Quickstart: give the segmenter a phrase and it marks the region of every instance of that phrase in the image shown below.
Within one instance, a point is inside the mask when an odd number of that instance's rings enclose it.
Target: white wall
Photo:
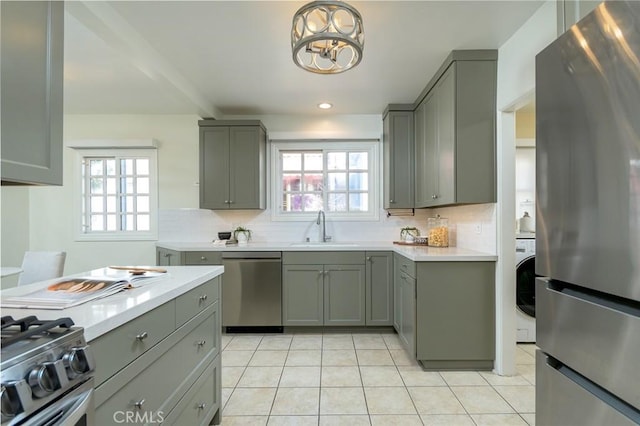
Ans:
[[[159,141],[158,161],[160,194],[159,202],[160,208],[197,207],[198,203],[198,146],[198,116],[182,115],[163,115],[130,116],[108,115],[101,116],[87,115],[65,115],[64,120],[64,143],[80,139],[100,139],[153,138]],[[75,273],[111,264],[155,264],[155,250],[153,241],[120,242],[78,242],[74,240],[74,200],[73,169],[77,166],[73,149],[64,147],[64,184],[60,187],[29,188],[29,210],[21,213],[29,217],[29,248],[33,250],[58,249],[67,251],[65,273]]]
[[[547,1],[537,11],[499,50],[497,100],[498,112],[497,140],[498,156],[497,160],[498,170],[497,248],[498,256],[496,279],[496,370],[499,374],[510,375],[515,374],[516,311],[515,302],[515,184],[515,109],[531,101],[535,88],[535,55],[556,38],[556,1]]]
[[[29,191],[28,187],[18,186],[1,186],[0,191],[1,215],[0,227],[1,243],[0,260],[1,266],[8,267],[20,267],[24,253],[29,247],[29,222],[28,218],[29,204]],[[1,279],[1,288],[14,287],[17,283],[18,276],[12,276]]]
[[[229,230],[238,225],[248,226],[252,230],[255,241],[303,241],[306,236],[317,237],[318,228],[313,221],[292,223],[271,221],[270,211],[239,211],[223,212],[198,209],[198,117],[190,115],[66,115],[64,125],[65,144],[80,139],[104,139],[153,138],[159,141],[158,156],[159,168],[159,239],[177,241],[212,241],[219,231]],[[4,251],[16,239],[23,238],[14,251],[16,259],[7,258],[7,265],[13,265],[26,249],[37,250],[67,250],[66,273],[75,273],[111,264],[155,264],[154,241],[124,242],[79,242],[74,240],[74,198],[73,171],[77,166],[75,151],[65,146],[64,153],[64,186],[58,187],[17,188],[11,197],[17,201],[11,215],[3,213],[2,226],[12,230],[2,237]],[[380,138],[382,133],[382,115],[355,115],[351,116],[273,116],[241,117],[261,119],[269,130],[269,137],[281,139]],[[338,241],[391,241],[399,239],[399,230],[404,226],[415,226],[426,233],[426,218],[436,214],[433,210],[418,210],[415,216],[386,216],[386,211],[380,210],[380,220],[365,222],[345,222],[327,221],[328,233]],[[451,243],[463,247],[495,253],[495,205],[466,206],[456,214],[455,208],[446,211],[457,237]],[[478,235],[472,225],[477,219],[483,222],[482,233]]]

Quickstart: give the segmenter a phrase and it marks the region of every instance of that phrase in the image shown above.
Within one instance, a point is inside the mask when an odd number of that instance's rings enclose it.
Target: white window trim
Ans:
[[[72,146],[76,153],[74,164],[74,231],[75,241],[150,241],[158,239],[158,181],[157,150],[155,146],[131,148],[127,146],[120,145],[115,143],[106,148],[95,148],[84,146]],[[150,161],[149,169],[150,179],[150,231],[111,231],[84,233],[83,228],[83,206],[84,198],[82,192],[83,179],[82,175],[83,159],[87,157],[95,157],[98,156],[111,157],[115,156],[134,157],[148,157]]]
[[[369,152],[371,168],[369,172],[369,196],[371,203],[371,211],[364,213],[351,212],[347,213],[325,211],[326,217],[336,221],[379,221],[380,203],[380,182],[382,178],[382,171],[379,160],[381,147],[379,139],[353,140],[343,140],[270,140],[270,177],[272,182],[270,186],[271,216],[271,221],[307,221],[316,217],[318,211],[299,213],[288,213],[284,214],[280,212],[280,203],[282,191],[281,185],[280,150],[319,150],[326,149],[328,145],[335,144],[335,148],[347,150],[361,150]]]

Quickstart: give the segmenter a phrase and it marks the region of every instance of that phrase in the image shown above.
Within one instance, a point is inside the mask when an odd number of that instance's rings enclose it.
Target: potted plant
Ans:
[[[238,241],[238,244],[246,244],[251,238],[251,231],[248,229],[241,226],[238,226],[233,232],[233,236],[236,241]]]
[[[400,236],[401,240],[406,241],[413,241],[414,237],[416,237],[420,235],[420,231],[415,227],[404,227],[401,229]]]

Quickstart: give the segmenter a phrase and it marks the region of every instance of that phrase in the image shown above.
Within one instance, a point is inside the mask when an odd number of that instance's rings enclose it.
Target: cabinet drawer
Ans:
[[[219,287],[221,278],[217,277],[199,286],[176,298],[176,328],[181,326],[200,312],[210,306],[218,300],[220,292]]]
[[[111,387],[110,381],[121,381],[123,376],[129,376],[140,367],[141,371],[133,377],[126,377],[126,384],[120,388],[108,399],[96,408],[95,425],[113,424],[113,413],[130,411],[144,413],[157,413],[168,399],[177,398],[175,394],[190,382],[190,373],[200,365],[210,363],[214,357],[213,348],[217,346],[214,337],[214,329],[219,326],[217,319],[217,314],[212,307],[194,318],[184,327],[193,328],[188,333],[154,362],[147,365],[131,365],[131,371],[123,371],[108,381],[102,386]],[[142,403],[138,410],[136,403]],[[144,364],[142,359],[136,364]]]
[[[403,256],[396,255],[394,259],[396,263],[396,267],[401,271],[407,274],[413,278],[416,278],[416,267],[414,262]]]
[[[164,424],[171,425],[206,425],[220,407],[220,394],[216,390],[215,383],[220,374],[219,354],[210,365],[206,369],[175,407],[166,417]]]
[[[185,253],[185,265],[222,265],[222,252],[202,251],[190,251]]]
[[[95,380],[95,386],[99,385],[118,371],[166,337],[175,330],[175,307],[174,302],[170,301],[98,338],[90,343],[96,361]]]
[[[294,252],[283,252],[283,264],[329,264],[352,265],[365,265],[365,251],[337,251],[333,252],[329,251],[320,251],[314,252],[296,251]]]

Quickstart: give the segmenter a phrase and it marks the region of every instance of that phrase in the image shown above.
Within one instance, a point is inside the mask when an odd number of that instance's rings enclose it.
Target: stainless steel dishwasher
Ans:
[[[223,252],[223,264],[225,269],[222,278],[222,325],[227,332],[251,332],[255,331],[270,332],[282,332],[282,277],[281,252]]]

